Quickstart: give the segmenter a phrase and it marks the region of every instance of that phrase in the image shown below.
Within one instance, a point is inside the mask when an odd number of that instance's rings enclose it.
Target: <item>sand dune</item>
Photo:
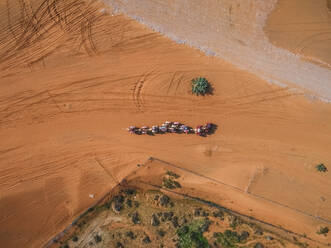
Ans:
[[[72,0],[27,1],[0,1],[0,27],[1,33],[0,60],[0,240],[3,247],[40,247],[68,225],[85,209],[100,198],[141,163],[151,156],[177,164],[184,168],[225,183],[242,190],[234,195],[227,187],[219,187],[217,202],[235,210],[309,236],[324,243],[330,242],[330,236],[325,237],[316,234],[317,227],[327,224],[331,215],[330,200],[330,173],[318,174],[313,167],[320,161],[330,166],[331,108],[328,104],[310,101],[301,93],[290,88],[270,84],[250,72],[244,71],[216,57],[209,57],[199,51],[174,42],[122,15],[115,15],[105,6],[92,1]],[[129,125],[149,125],[161,123],[166,120],[177,120],[192,126],[209,121],[218,125],[217,133],[207,138],[180,135],[130,136],[125,129]],[[191,96],[190,81],[195,76],[206,76],[214,88],[213,95],[206,97]],[[280,206],[272,208],[265,201],[253,198],[244,191],[268,198],[308,214],[298,214]],[[201,196],[209,196],[213,184],[201,182],[188,178],[186,185],[201,190]],[[272,64],[266,63],[266,73],[273,68]]]

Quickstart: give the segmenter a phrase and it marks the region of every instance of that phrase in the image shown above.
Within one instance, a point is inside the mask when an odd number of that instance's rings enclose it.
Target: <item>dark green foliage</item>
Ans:
[[[203,232],[207,232],[209,230],[209,226],[213,223],[207,218],[205,218],[202,225],[201,226],[201,231]]]
[[[244,231],[240,234],[239,239],[241,243],[247,242],[246,241],[248,238],[250,234],[248,233],[250,232]]]
[[[64,244],[66,245],[60,246],[60,248],[70,248],[68,244]]]
[[[194,216],[200,216],[201,212],[202,212],[202,208],[196,208],[194,211]]]
[[[163,214],[163,218],[167,221],[168,220],[172,220],[172,219],[174,215],[175,214],[171,211],[169,212],[164,212]]]
[[[321,236],[321,234],[326,236],[329,231],[329,228],[327,227],[320,227],[320,230],[317,231],[317,234],[320,234]]]
[[[163,185],[165,188],[172,189],[181,188],[181,187],[180,183],[170,178],[168,178],[164,177],[163,180]]]
[[[102,239],[100,235],[95,235],[94,238],[95,242],[98,243],[102,241]]]
[[[117,242],[116,244],[116,248],[124,248],[124,246],[121,242]]]
[[[179,225],[178,221],[178,217],[176,216],[175,216],[171,219],[172,225],[173,223],[174,228],[177,228]]]
[[[164,237],[166,233],[164,230],[160,229],[158,231],[157,229],[157,233],[160,237]]]
[[[130,208],[132,207],[132,200],[131,199],[127,199],[126,201],[126,205]]]
[[[162,195],[159,200],[162,207],[163,206],[167,206],[170,202],[170,198],[166,195]]]
[[[177,179],[181,176],[171,171],[167,171],[166,174],[169,175],[169,176],[174,178]]]
[[[327,172],[328,170],[326,166],[322,163],[320,165],[319,163],[316,167],[316,169],[320,172]]]
[[[203,95],[207,94],[209,89],[210,85],[206,78],[203,78],[200,77],[196,78],[191,81],[192,83],[192,93],[196,95]]]
[[[130,195],[134,195],[138,192],[134,189],[125,189],[124,192],[125,194]]]
[[[113,205],[114,203],[113,207],[115,211],[120,212],[123,208],[124,207],[123,204],[125,199],[123,195],[118,195],[114,197],[113,200]]]
[[[219,210],[218,211],[214,211],[213,214],[213,216],[221,219],[222,221],[224,219],[224,215],[223,211]]]
[[[132,218],[131,218],[133,223],[135,224],[139,224],[140,222],[140,217],[138,213],[136,211],[134,214],[133,212]]]
[[[136,238],[133,232],[132,231],[128,231],[127,233],[126,231],[126,236],[133,240],[134,239]]]
[[[177,234],[179,238],[179,247],[184,248],[189,248],[193,247],[206,248],[210,247],[208,243],[208,241],[203,235],[205,220],[204,221],[198,220],[200,221],[194,221],[188,225],[184,226],[177,230]]]
[[[245,243],[249,235],[249,233],[245,231],[241,233],[241,235],[240,236],[237,232],[229,230],[227,230],[223,233],[214,233],[214,237],[216,238],[218,243],[221,244],[221,247],[228,248],[234,248],[238,247],[237,243]]]
[[[235,216],[231,216],[230,223],[230,227],[233,227],[231,228],[236,229],[237,226],[242,224],[243,223],[241,219],[239,217]]]
[[[79,241],[78,240],[78,238],[79,237],[76,236],[72,237],[72,241],[75,242]]]
[[[153,214],[151,220],[151,225],[154,226],[158,226],[160,223],[159,219],[156,214]]]
[[[143,240],[141,241],[146,244],[151,243],[151,241],[149,237],[150,236],[145,236]]]

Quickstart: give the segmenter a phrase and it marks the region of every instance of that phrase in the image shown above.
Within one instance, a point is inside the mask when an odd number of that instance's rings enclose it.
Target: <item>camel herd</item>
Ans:
[[[161,126],[155,125],[151,127],[144,126],[140,128],[135,126],[130,126],[130,127],[126,129],[132,134],[139,134],[137,135],[146,134],[153,135],[157,134],[172,133],[196,134],[200,136],[205,136],[211,133],[214,127],[215,126],[211,123],[207,123],[204,125],[199,125],[195,128],[192,128],[183,124],[179,122],[173,122],[167,121],[160,125]]]

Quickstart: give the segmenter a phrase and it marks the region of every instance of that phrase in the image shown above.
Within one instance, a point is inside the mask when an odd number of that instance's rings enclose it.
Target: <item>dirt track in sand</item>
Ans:
[[[324,43],[317,39],[313,39],[310,45],[315,56],[305,57],[300,56],[310,54],[309,49],[305,51],[294,54],[285,49],[292,51],[293,42],[304,41],[310,34],[314,34],[319,31],[328,33],[330,29],[329,23],[331,12],[328,11],[326,0],[281,1],[273,0],[244,1],[238,0],[205,0],[203,5],[197,0],[186,1],[174,0],[133,0],[129,1],[121,0],[102,0],[112,6],[117,12],[125,14],[180,43],[184,43],[199,49],[211,55],[215,55],[232,63],[240,68],[251,72],[270,82],[303,89],[309,93],[326,101],[331,101],[330,79],[331,75],[330,66],[323,60],[330,57],[327,34],[320,38],[327,39]],[[286,34],[276,31],[288,30],[287,23],[291,26],[295,32]],[[295,25],[297,15],[299,20],[305,20],[302,25]],[[271,25],[266,25],[268,17],[271,13]],[[270,32],[265,33],[265,30],[274,31],[270,37]],[[316,63],[307,62],[308,59]],[[321,23],[313,23],[317,20]],[[276,26],[283,23],[286,25]]]
[[[255,193],[327,219],[331,214],[330,173],[323,175],[314,172],[314,165],[320,162],[330,164],[331,109],[329,105],[310,101],[289,88],[282,88],[268,84],[251,74],[240,70],[223,61],[208,57],[197,51],[174,43],[122,16],[112,16],[105,13],[105,6],[81,1],[29,1],[0,1],[1,56],[0,97],[0,241],[5,247],[39,247],[60,231],[81,212],[108,191],[122,178],[136,168],[136,164],[154,156],[242,189]],[[331,238],[319,237],[315,232],[321,223],[305,217],[299,217],[285,210],[269,207],[264,202],[252,199],[246,194],[235,195],[226,188],[219,188],[219,203],[246,214],[253,212],[255,217],[329,243]],[[192,126],[208,121],[218,124],[217,133],[207,138],[179,135],[131,136],[125,131],[126,126],[160,123],[166,120],[178,120]],[[214,94],[208,97],[195,97],[190,94],[189,81],[196,76],[206,76],[212,83]],[[214,186],[187,178],[187,183],[199,187],[206,196]],[[89,194],[96,194],[94,199],[89,198]]]
[[[315,1],[305,0],[296,0],[292,1],[280,0],[273,11],[268,18],[267,24],[265,28],[265,31],[271,41],[274,45],[282,47],[302,56],[305,59],[326,67],[326,68],[331,69],[331,48],[330,44],[331,38],[331,0],[319,0]],[[293,13],[297,13],[294,16]]]

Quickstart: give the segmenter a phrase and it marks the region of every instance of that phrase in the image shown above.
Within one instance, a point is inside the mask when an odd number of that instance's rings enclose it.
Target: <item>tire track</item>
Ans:
[[[169,84],[166,94],[169,95],[169,92],[175,79],[176,75],[178,71],[176,71],[174,72]]]
[[[65,33],[72,37],[77,36],[77,31],[81,31],[80,39],[86,50],[89,56],[97,53],[97,47],[94,45],[92,27],[97,17],[102,14],[97,14],[97,7],[88,2],[71,0],[67,1],[61,0],[43,0],[34,11],[30,0],[18,0],[22,20],[14,24],[11,17],[11,4],[7,1],[7,9],[8,29],[13,38],[7,45],[1,52],[0,61],[3,65],[3,69],[9,69],[24,64],[28,65],[42,60],[58,48],[64,42],[69,39],[61,41]]]
[[[142,108],[144,107],[144,101],[142,92],[147,79],[155,72],[155,69],[152,69],[150,72],[142,74],[139,78],[134,85],[133,90],[132,88],[133,92],[132,97],[133,97],[133,101],[136,107],[139,112],[143,112]],[[157,76],[157,75],[158,74],[154,75]]]
[[[307,37],[300,41],[298,45],[294,48],[294,51],[298,53],[303,53],[303,50],[309,45],[305,45],[305,44],[310,43],[320,36],[329,35],[331,34],[331,32],[319,32],[321,33],[316,33]]]

